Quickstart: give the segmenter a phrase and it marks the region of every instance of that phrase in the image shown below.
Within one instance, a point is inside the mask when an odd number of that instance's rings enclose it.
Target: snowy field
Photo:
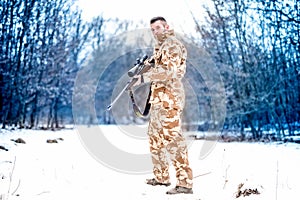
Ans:
[[[205,141],[193,141],[189,147],[189,156],[194,175],[194,194],[185,195],[183,194],[171,196],[164,193],[175,185],[174,171],[171,171],[172,183],[171,187],[157,186],[150,186],[144,183],[146,178],[153,178],[151,173],[138,174],[122,173],[105,166],[96,160],[85,148],[75,129],[67,129],[62,131],[22,130],[0,130],[0,200],[55,200],[76,199],[98,200],[102,199],[143,200],[201,200],[228,200],[233,199],[296,200],[300,200],[300,144],[284,143],[280,144],[270,143],[266,144],[260,143],[224,143],[218,142],[210,154],[203,159],[199,159],[199,153]],[[147,140],[131,141],[132,139],[125,140],[114,126],[106,126],[102,128],[111,141],[117,141],[120,149],[128,148],[128,151],[143,152],[148,152],[148,145]],[[26,144],[15,141],[20,138],[24,140]],[[111,151],[104,152],[109,155]]]

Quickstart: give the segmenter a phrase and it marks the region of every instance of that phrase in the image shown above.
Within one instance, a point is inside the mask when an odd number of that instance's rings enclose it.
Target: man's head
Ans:
[[[155,17],[150,20],[150,24],[151,30],[154,36],[157,40],[160,40],[161,37],[164,32],[169,29],[169,25],[168,25],[166,20],[164,20],[166,19],[160,16],[156,17]]]

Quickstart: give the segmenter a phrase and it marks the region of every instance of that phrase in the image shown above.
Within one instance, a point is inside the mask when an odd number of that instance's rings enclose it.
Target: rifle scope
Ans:
[[[148,57],[149,56],[145,55],[143,57],[139,59],[139,57],[136,61],[135,66],[131,68],[128,72],[128,76],[130,77],[134,77],[133,76],[138,74],[138,73],[142,68],[144,64],[144,62]]]

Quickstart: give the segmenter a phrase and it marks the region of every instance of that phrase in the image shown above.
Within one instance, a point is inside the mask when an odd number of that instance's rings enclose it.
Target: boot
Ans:
[[[165,186],[169,186],[172,184],[170,183],[163,183],[159,182],[154,178],[150,179],[146,179],[146,184],[148,184],[154,186],[160,185]]]
[[[192,188],[188,188],[180,186],[176,186],[176,187],[166,192],[166,194],[181,194],[179,193],[188,194],[193,194],[193,192]]]

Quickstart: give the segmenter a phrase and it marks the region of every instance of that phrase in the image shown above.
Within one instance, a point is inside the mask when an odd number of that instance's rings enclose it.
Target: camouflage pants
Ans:
[[[176,173],[177,182],[176,186],[181,186],[189,188],[192,188],[192,179],[193,177],[191,168],[189,166],[187,147],[185,139],[182,133],[181,126],[181,111],[176,109],[165,109],[160,105],[152,105],[150,113],[151,117],[148,131],[150,146],[151,155],[152,155],[153,170],[156,180],[162,183],[170,183],[169,170],[169,165],[168,160],[167,153],[169,153],[169,157],[175,169]]]

